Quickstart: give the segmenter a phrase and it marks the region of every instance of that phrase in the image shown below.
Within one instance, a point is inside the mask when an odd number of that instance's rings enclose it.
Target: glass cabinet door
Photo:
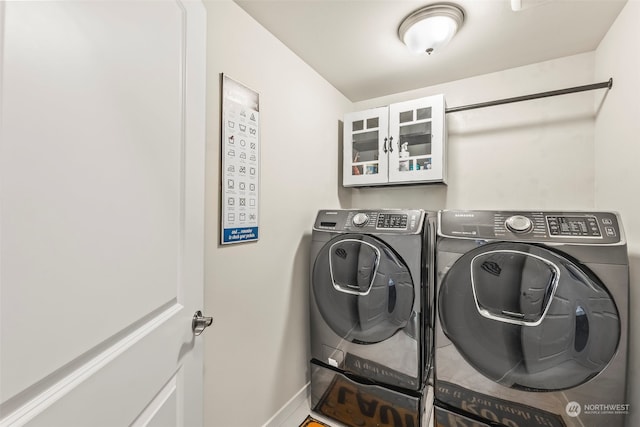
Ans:
[[[343,144],[344,144],[343,184],[346,186],[355,185],[378,184],[387,182],[387,168],[388,162],[387,153],[389,149],[388,134],[388,107],[383,107],[352,113],[345,115]]]
[[[426,181],[441,182],[445,181],[444,168],[444,146],[445,142],[444,121],[444,99],[442,94],[410,101],[393,104],[389,107],[389,120],[390,138],[393,150],[389,150],[389,182],[397,182]]]

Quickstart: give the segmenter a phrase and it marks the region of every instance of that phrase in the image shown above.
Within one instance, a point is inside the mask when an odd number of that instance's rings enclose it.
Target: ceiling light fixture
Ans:
[[[455,4],[433,4],[417,10],[405,18],[398,29],[398,34],[400,38],[412,52],[419,53],[426,53],[430,54],[434,51],[444,46],[451,40],[463,23],[464,19],[464,13],[462,9]]]

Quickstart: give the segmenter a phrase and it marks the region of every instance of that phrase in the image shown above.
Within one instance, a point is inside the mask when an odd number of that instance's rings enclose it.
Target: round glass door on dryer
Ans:
[[[476,370],[491,380],[509,388],[530,391],[558,391],[576,387],[592,379],[605,369],[616,353],[621,333],[620,317],[614,300],[602,282],[587,268],[561,253],[537,245],[518,242],[497,242],[483,245],[467,252],[456,261],[442,279],[438,297],[440,323],[443,331],[463,358]]]
[[[311,288],[318,309],[327,325],[342,339],[359,344],[373,344],[389,339],[399,330],[407,326],[411,316],[414,299],[414,286],[409,269],[405,263],[387,244],[373,236],[361,234],[343,234],[327,242],[320,251],[313,267]]]

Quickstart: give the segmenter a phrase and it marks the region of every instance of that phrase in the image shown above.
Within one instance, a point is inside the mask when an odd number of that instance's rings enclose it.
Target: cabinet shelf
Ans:
[[[372,160],[374,161],[366,161],[352,162],[351,164],[354,166],[367,165],[376,164],[380,163],[376,160]]]
[[[357,135],[366,134],[366,133],[379,131],[379,129],[377,128],[367,128],[369,129],[355,130],[350,133],[353,135]]]

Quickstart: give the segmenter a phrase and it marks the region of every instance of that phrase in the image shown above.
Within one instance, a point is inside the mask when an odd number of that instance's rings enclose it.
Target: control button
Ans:
[[[610,218],[603,218],[602,220],[603,224],[608,225],[612,225],[613,222],[612,221]]]
[[[353,217],[352,221],[355,226],[361,227],[367,224],[369,217],[367,214],[363,213],[358,213]]]
[[[528,217],[520,215],[515,215],[508,218],[505,222],[506,227],[511,231],[517,233],[525,233],[529,231],[533,228],[533,223]]]
[[[606,235],[610,237],[614,237],[616,236],[616,232],[614,227],[608,226],[606,226],[605,229]]]

